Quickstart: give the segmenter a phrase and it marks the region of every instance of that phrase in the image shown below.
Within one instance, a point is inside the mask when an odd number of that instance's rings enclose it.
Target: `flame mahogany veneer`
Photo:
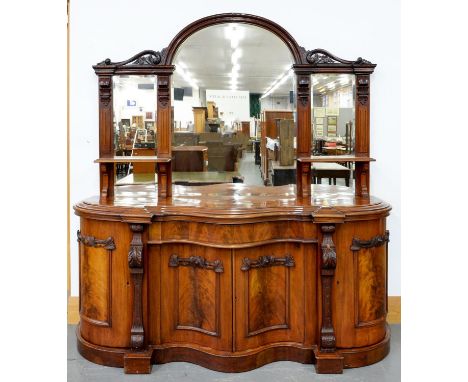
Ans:
[[[99,122],[99,159],[100,185],[99,196],[78,203],[73,207],[81,222],[77,237],[79,243],[80,323],[77,329],[78,347],[81,354],[90,361],[104,365],[122,367],[128,373],[150,373],[152,364],[176,361],[189,361],[218,371],[239,372],[253,369],[273,361],[288,360],[314,364],[318,373],[341,373],[343,368],[364,366],[377,362],[389,353],[390,335],[387,323],[387,245],[389,237],[385,224],[391,206],[370,195],[370,79],[376,65],[359,57],[353,61],[341,59],[322,49],[308,51],[299,45],[284,28],[262,17],[242,14],[222,14],[203,18],[187,26],[161,51],[145,50],[124,61],[116,62],[107,59],[93,66],[98,78]],[[177,50],[190,35],[206,27],[225,23],[244,23],[264,28],[278,36],[290,50],[296,79],[297,169],[296,186],[260,187],[237,184],[191,187],[172,185],[171,80],[175,68],[173,62]],[[356,109],[355,154],[345,159],[355,163],[355,189],[311,184],[311,164],[315,161],[340,162],[342,158],[311,157],[311,76],[315,73],[347,73],[356,75]],[[155,75],[157,91],[157,157],[113,157],[113,75]],[[122,161],[155,163],[159,185],[115,185],[115,164]]]

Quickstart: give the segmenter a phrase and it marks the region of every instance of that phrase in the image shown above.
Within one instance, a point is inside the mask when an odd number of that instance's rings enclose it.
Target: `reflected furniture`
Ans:
[[[336,178],[344,178],[346,187],[349,187],[349,181],[351,172],[349,168],[343,165],[336,163],[314,163],[312,167],[312,180],[313,184],[321,184],[321,180],[324,178],[329,178],[329,184],[333,184],[336,185]]]
[[[295,184],[296,180],[296,164],[290,165],[281,165],[279,161],[272,161],[271,165],[272,171],[272,186],[278,186],[291,184]]]
[[[162,51],[145,50],[124,61],[103,60],[93,67],[98,77],[99,127],[99,194],[74,204],[75,213],[80,217],[79,243],[80,323],[77,327],[78,350],[89,361],[108,366],[123,367],[126,373],[149,373],[153,364],[184,361],[225,372],[240,372],[257,368],[271,362],[283,360],[314,364],[318,373],[342,373],[345,368],[360,367],[380,361],[390,352],[390,331],[386,322],[387,306],[388,234],[386,220],[391,208],[389,204],[370,195],[370,80],[376,65],[364,59],[344,60],[322,49],[306,50],[280,25],[259,16],[230,13],[205,17],[183,28]],[[171,84],[177,53],[192,35],[205,28],[235,23],[270,32],[285,44],[293,60],[292,73],[295,78],[296,184],[272,187],[230,183],[201,186],[174,185],[172,167],[172,128]],[[355,118],[355,151],[353,155],[311,156],[311,90],[313,76],[321,73],[345,73],[356,77]],[[113,80],[118,75],[153,75],[157,89],[157,156],[115,156],[113,144]],[[354,163],[356,172],[354,188],[330,185],[312,184],[313,166],[319,163],[347,163]],[[115,164],[120,163],[145,163],[154,163],[157,171],[157,183],[115,185]],[[262,118],[262,161],[265,155],[265,137],[277,135],[274,117]],[[209,163],[213,143],[207,142]],[[232,164],[237,156],[231,152]],[[188,181],[191,172],[181,181]]]
[[[197,171],[207,171],[208,151],[208,146],[198,145],[196,146],[178,146],[172,147],[172,171],[186,172]]]
[[[208,116],[207,108],[205,107],[193,107],[194,124],[195,132],[197,133],[201,133],[205,132],[205,123]]]

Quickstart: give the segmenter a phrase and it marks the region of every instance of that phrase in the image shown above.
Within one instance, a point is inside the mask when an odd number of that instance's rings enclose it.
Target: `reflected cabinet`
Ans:
[[[151,373],[152,365],[182,360],[225,372],[244,372],[281,359],[315,365],[316,373],[343,373],[343,369],[370,365],[383,359],[390,350],[390,332],[387,323],[387,270],[389,233],[385,225],[391,206],[370,194],[370,79],[376,65],[361,58],[346,61],[322,49],[305,50],[282,26],[259,16],[230,13],[205,17],[187,26],[161,51],[145,50],[126,60],[117,62],[107,59],[93,66],[98,78],[99,126],[99,158],[100,187],[98,195],[76,203],[74,208],[81,221],[78,233],[80,284],[80,323],[77,327],[78,350],[86,359],[99,364],[124,368],[125,373]]]

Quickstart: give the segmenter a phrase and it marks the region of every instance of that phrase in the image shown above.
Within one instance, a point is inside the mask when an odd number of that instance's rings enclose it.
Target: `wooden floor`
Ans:
[[[387,320],[389,324],[401,324],[401,296],[388,296],[388,311]],[[68,304],[67,319],[68,324],[76,324],[79,322],[78,301],[78,297],[74,296],[70,296],[68,300]]]

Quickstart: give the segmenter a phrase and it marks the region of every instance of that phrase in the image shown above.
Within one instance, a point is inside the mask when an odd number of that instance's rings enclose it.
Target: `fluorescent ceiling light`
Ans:
[[[236,64],[238,59],[242,56],[242,50],[239,48],[236,48],[232,54],[231,60],[233,64]]]

